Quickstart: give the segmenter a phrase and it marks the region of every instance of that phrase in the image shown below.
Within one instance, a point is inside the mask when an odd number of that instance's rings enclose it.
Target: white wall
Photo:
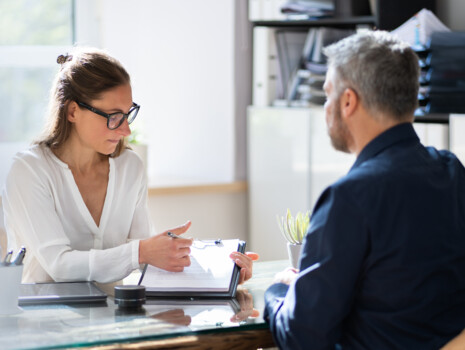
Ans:
[[[246,192],[227,193],[221,192],[216,193],[201,193],[177,194],[153,195],[149,197],[149,210],[158,233],[185,223],[188,219],[192,221],[192,225],[187,236],[203,239],[212,239],[219,238],[223,239],[232,238],[238,238],[243,240],[247,240],[247,217],[248,213]]]
[[[148,167],[150,178],[159,181],[166,179],[181,178],[193,181],[229,182],[234,181],[234,0],[223,1],[211,0],[194,1],[190,0],[139,0],[135,1],[117,0],[103,0],[101,12],[101,45],[122,62],[132,76],[134,100],[141,105],[141,110],[135,125],[142,131],[149,146]]]

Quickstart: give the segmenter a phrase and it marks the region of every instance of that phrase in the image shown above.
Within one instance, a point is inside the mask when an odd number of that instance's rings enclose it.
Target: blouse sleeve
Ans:
[[[73,250],[66,234],[55,207],[54,188],[49,183],[51,178],[44,172],[22,159],[18,157],[13,164],[6,181],[3,195],[4,215],[5,225],[10,239],[18,238],[19,242],[24,242],[28,251],[25,263],[31,262],[35,259],[52,279],[56,281],[76,281],[89,280],[104,283],[120,280],[129,274],[133,270],[139,267],[138,260],[138,254],[139,240],[134,240],[116,247],[107,249]],[[16,245],[13,241],[12,248]]]

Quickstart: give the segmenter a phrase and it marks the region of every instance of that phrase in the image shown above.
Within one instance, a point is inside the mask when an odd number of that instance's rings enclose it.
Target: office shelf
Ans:
[[[363,24],[370,25],[375,25],[376,21],[376,16],[354,16],[352,17],[335,17],[311,20],[284,20],[280,21],[276,20],[267,20],[257,21],[251,22],[256,26],[279,27],[283,28],[288,27],[294,28],[298,27],[305,28],[316,26],[328,26],[342,28],[352,28],[357,25]]]

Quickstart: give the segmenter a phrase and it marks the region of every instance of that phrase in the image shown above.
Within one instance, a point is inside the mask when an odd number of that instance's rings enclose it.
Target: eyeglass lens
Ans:
[[[119,127],[123,122],[125,117],[127,116],[128,124],[131,124],[134,120],[137,115],[138,111],[138,108],[134,108],[128,113],[130,114],[126,115],[122,113],[113,114],[109,119],[108,117],[108,128],[111,129],[115,129]]]

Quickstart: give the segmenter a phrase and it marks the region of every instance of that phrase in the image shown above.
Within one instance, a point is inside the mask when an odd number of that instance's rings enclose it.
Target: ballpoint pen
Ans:
[[[193,246],[197,248],[202,249],[206,247],[207,246],[214,246],[214,245],[218,246],[222,246],[222,240],[220,239],[213,240],[208,243],[204,241],[195,239],[193,243],[194,243]],[[173,238],[176,239],[182,238],[182,237],[173,233],[169,231],[167,234],[168,236]]]
[[[181,238],[181,237],[169,231],[168,233],[167,231],[167,234],[168,236],[176,239]]]
[[[209,245],[214,245],[221,246],[222,244],[222,240],[220,239],[214,240],[210,242],[212,243],[207,243],[203,241],[199,240],[195,239],[197,240],[194,240],[194,247],[196,247],[202,249]],[[176,239],[182,238],[182,237],[173,233],[169,231],[167,234],[168,236],[173,238]]]
[[[21,265],[25,256],[26,252],[26,248],[23,246],[18,253],[15,258],[11,263],[11,265]]]
[[[11,258],[13,253],[13,250],[9,250],[11,251],[8,251],[2,263],[1,264],[2,266],[6,266],[10,265]]]

